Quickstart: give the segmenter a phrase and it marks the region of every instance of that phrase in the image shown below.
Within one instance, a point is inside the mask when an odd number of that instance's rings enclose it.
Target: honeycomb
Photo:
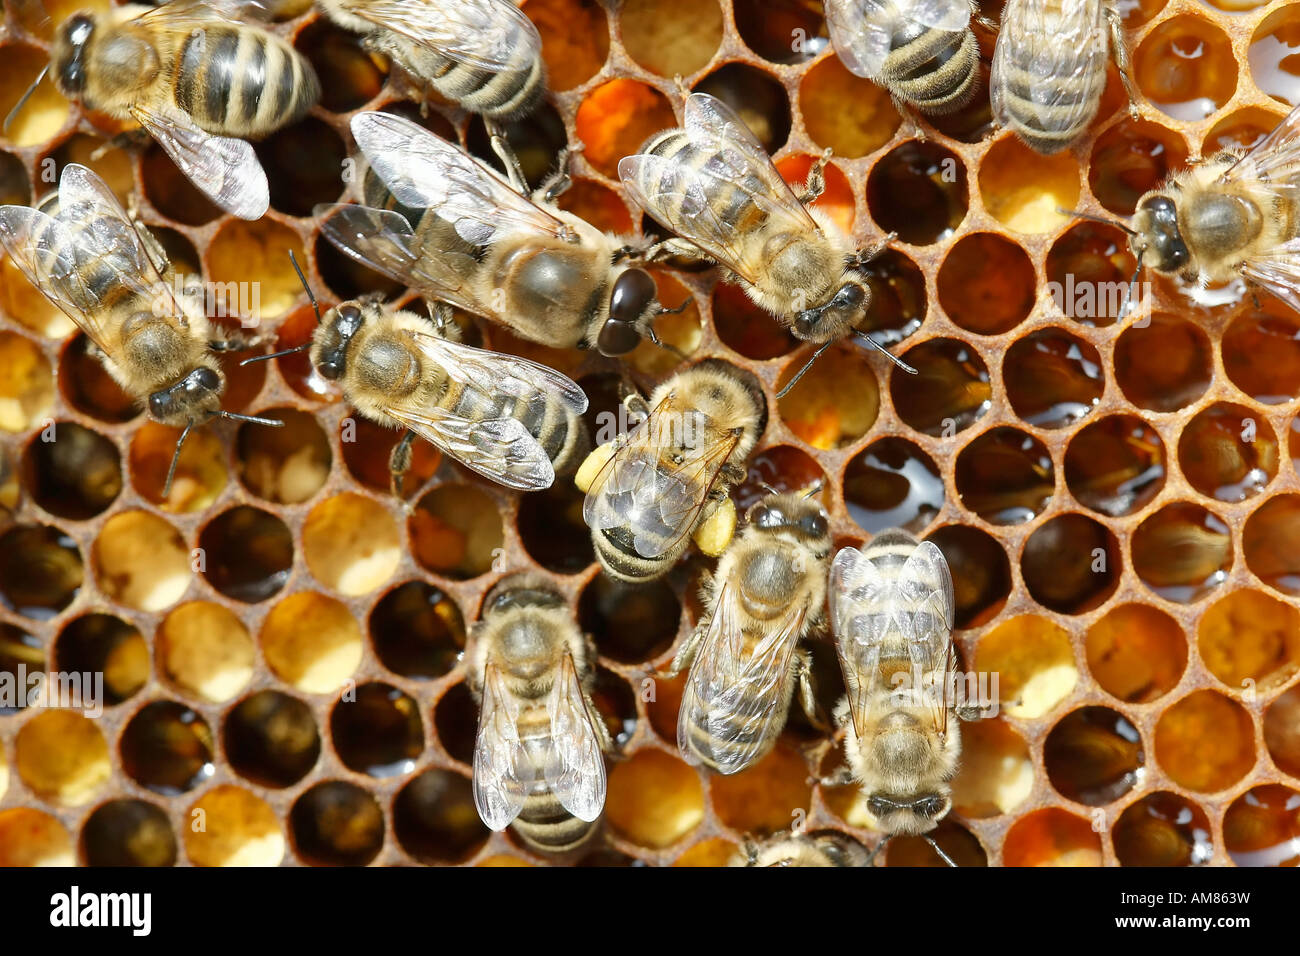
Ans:
[[[880,89],[849,74],[827,48],[820,4],[803,0],[525,0],[540,31],[555,93],[537,115],[509,129],[530,179],[539,180],[566,139],[584,143],[564,206],[613,231],[655,230],[619,191],[616,161],[680,114],[674,77],[734,104],[794,182],[824,147],[834,151],[821,206],[863,241],[891,229],[899,239],[873,266],[874,303],[866,328],[921,371],[908,377],[851,344],[834,347],[786,397],[774,397],[810,352],[708,270],[661,269],[661,300],[693,300],[660,334],[692,358],[720,357],[754,373],[767,393],[769,424],[737,503],[820,479],[839,545],[900,525],[942,548],[956,579],[959,649],[968,668],[999,674],[1000,715],[968,726],[954,809],[934,837],[959,865],[1296,864],[1300,856],[1300,482],[1300,317],[1271,298],[1213,289],[1198,303],[1155,275],[1151,322],[1117,322],[1117,305],[1071,297],[1070,282],[1125,282],[1134,266],[1119,229],[1059,213],[1058,207],[1122,218],[1143,192],[1189,158],[1259,140],[1300,98],[1300,2],[1139,0],[1122,5],[1143,102],[1131,120],[1113,66],[1100,117],[1073,151],[1043,159],[990,126],[987,94],[919,136]],[[69,324],[6,261],[0,280],[0,673],[103,672],[103,715],[45,707],[0,706],[0,864],[546,864],[508,833],[489,834],[473,810],[469,769],[476,715],[457,656],[488,588],[507,571],[550,571],[599,649],[598,706],[618,741],[601,838],[572,863],[706,865],[723,863],[745,837],[797,826],[877,842],[854,790],[811,784],[804,751],[819,738],[799,714],[761,765],[731,778],[692,768],[674,750],[680,679],[649,681],[699,616],[697,555],[661,581],[631,591],[598,574],[571,484],[518,498],[417,446],[409,511],[387,493],[386,455],[397,437],[358,418],[299,355],[228,371],[227,410],[283,417],[283,430],[222,422],[191,435],[169,499],[160,492],[176,432],[150,422],[110,382]],[[399,289],[343,258],[316,234],[311,207],[344,196],[349,117],[360,109],[395,108],[492,161],[482,123],[436,101],[422,114],[412,88],[299,0],[290,0],[275,27],[310,58],[323,80],[323,101],[307,118],[256,147],[270,177],[272,212],[253,224],[219,215],[154,147],[89,156],[118,130],[92,123],[44,84],[0,144],[0,201],[27,203],[50,188],[64,162],[87,162],[138,209],[181,268],[211,283],[256,283],[260,299],[240,306],[279,349],[305,342],[315,321],[284,252],[294,250],[323,301]],[[580,380],[593,400],[589,420],[616,405],[621,369],[601,357],[534,347],[484,323],[469,326],[472,341],[545,360]],[[0,112],[8,110],[46,61],[50,30],[14,7],[0,39]],[[630,357],[629,376],[646,389],[677,365],[676,356],[645,343]],[[843,692],[830,643],[812,641],[821,706]],[[886,865],[941,865],[923,841],[900,837],[881,856]],[[47,0],[56,23],[83,2]],[[986,70],[994,37],[978,29]]]

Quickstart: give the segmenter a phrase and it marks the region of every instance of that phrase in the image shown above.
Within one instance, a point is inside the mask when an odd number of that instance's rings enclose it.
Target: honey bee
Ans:
[[[587,409],[587,398],[579,386],[563,374],[532,361],[468,346],[458,342],[458,328],[445,309],[436,310],[432,321],[413,312],[394,310],[373,296],[341,303],[323,314],[291,252],[291,259],[319,321],[310,341],[297,347],[248,359],[242,365],[308,350],[313,366],[324,379],[339,382],[347,402],[375,423],[406,430],[389,457],[395,496],[403,497],[403,476],[410,466],[412,444],[417,435],[469,468],[507,487],[528,491],[550,487],[557,472],[572,471],[591,446],[579,416]]]
[[[772,749],[785,724],[795,686],[799,685],[801,706],[814,724],[820,723],[810,677],[811,658],[807,651],[797,649],[798,642],[822,622],[831,541],[827,515],[809,496],[819,490],[815,485],[807,494],[770,494],[748,509],[745,527],[720,558],[715,576],[706,578],[701,588],[706,610],[695,630],[679,650],[665,676],[671,677],[690,667],[679,711],[678,747],[688,762],[702,763],[723,774],[737,773],[754,765]]]
[[[10,115],[10,119],[48,72],[61,94],[88,109],[140,124],[159,144],[186,176],[219,207],[243,219],[259,219],[269,207],[269,189],[264,171],[245,137],[260,138],[301,118],[319,98],[320,84],[310,65],[287,41],[255,26],[238,22],[238,16],[256,6],[247,0],[176,0],[141,13],[138,6],[116,7],[104,14],[83,11],[70,17],[56,32],[49,63]]]
[[[322,12],[341,27],[365,35],[365,46],[390,58],[408,73],[467,110],[501,123],[531,113],[545,93],[546,81],[539,34],[527,16],[507,0],[317,0]]]
[[[931,542],[919,542],[901,530],[887,530],[877,535],[864,550],[841,548],[832,562],[829,587],[832,625],[847,691],[833,715],[843,731],[847,765],[838,777],[822,781],[830,786],[852,782],[861,787],[869,811],[886,834],[927,834],[948,814],[952,803],[949,782],[957,772],[961,746],[959,727],[950,715],[969,720],[978,714],[955,704],[954,695],[948,693],[948,676],[957,666],[951,634],[954,598],[950,572],[941,551]],[[925,839],[951,865],[951,861],[932,839]]]
[[[579,629],[565,600],[541,574],[519,574],[503,580],[488,594],[481,619],[471,630],[466,656],[467,682],[480,710],[473,760],[473,794],[481,819],[494,832],[513,824],[516,833],[535,849],[557,853],[575,849],[589,837],[606,801],[604,754],[613,750],[608,730],[590,698],[595,672],[595,651]]]
[[[813,835],[783,832],[775,834],[760,842],[746,838],[727,865],[731,867],[860,867],[870,865],[871,856],[863,846],[847,836],[833,831]]]
[[[659,306],[654,279],[645,270],[625,264],[633,249],[556,206],[550,201],[568,185],[567,172],[562,171],[530,196],[512,153],[499,135],[492,141],[509,168],[509,182],[459,149],[406,119],[371,111],[352,118],[352,132],[370,167],[406,212],[363,205],[324,205],[315,210],[323,218],[322,233],[345,254],[425,295],[501,323],[525,339],[556,347],[595,348],[610,357],[630,353],[644,336],[658,343],[650,320],[670,311]],[[423,210],[417,221],[408,218],[409,210]]]
[[[820,156],[798,196],[785,182],[755,136],[726,104],[708,94],[692,93],[685,100],[683,126],[652,137],[638,154],[621,159],[618,173],[634,200],[658,222],[685,240],[668,240],[654,250],[653,255],[684,255],[716,261],[730,272],[755,303],[778,317],[799,339],[821,345],[813,360],[835,340],[847,334],[865,317],[872,296],[863,267],[886,246],[888,239],[867,251],[856,250],[847,236],[821,211],[808,205],[824,190],[824,168],[830,153]],[[858,340],[879,350],[906,371],[915,372],[863,333],[855,333]],[[807,365],[779,394],[783,395],[807,369]]]
[[[0,206],[0,242],[23,274],[86,335],[108,373],[130,396],[146,401],[151,417],[164,425],[182,428],[162,493],[168,497],[182,446],[192,428],[216,417],[280,426],[280,421],[226,412],[219,406],[225,379],[212,351],[246,347],[249,343],[237,338],[218,340],[201,307],[186,296],[176,297],[168,280],[173,275],[152,235],[142,240],[142,228],[130,219],[104,182],[85,166],[69,164],[62,170],[56,202],[44,202],[42,210],[21,206]]]
[[[1130,99],[1132,113],[1136,116],[1136,94],[1130,75],[1129,58],[1120,15],[1112,0],[1006,0],[991,70],[990,99],[997,123],[1014,131],[1026,144],[1041,154],[1051,154],[1067,147],[1085,132],[1097,113],[1106,84],[1106,59],[1113,56]]]
[[[976,5],[970,0],[825,0],[827,28],[836,52],[847,69],[884,87],[904,111],[909,106],[928,114],[945,115],[959,110],[972,99],[978,84],[979,46],[969,24]]]
[[[632,582],[650,581],[667,573],[693,537],[700,550],[713,557],[722,553],[730,540],[738,519],[728,490],[746,475],[741,467],[765,426],[766,406],[758,387],[747,384],[724,361],[707,360],[673,375],[653,391],[648,404],[635,395],[625,403],[640,420],[630,431],[594,450],[579,468],[574,482],[586,495],[582,512],[591,532],[594,551],[603,569],[617,579]]]

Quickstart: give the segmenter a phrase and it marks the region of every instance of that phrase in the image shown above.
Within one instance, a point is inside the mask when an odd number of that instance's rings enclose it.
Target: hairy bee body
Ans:
[[[831,831],[825,833],[810,835],[805,834],[777,833],[758,843],[746,840],[726,865],[732,867],[859,867],[868,865],[871,856],[864,847],[848,836]]]
[[[926,27],[914,36],[911,31],[905,32],[885,59],[877,79],[894,97],[927,114],[944,115],[957,111],[970,102],[977,88],[979,59],[979,46],[972,30],[953,32]]]

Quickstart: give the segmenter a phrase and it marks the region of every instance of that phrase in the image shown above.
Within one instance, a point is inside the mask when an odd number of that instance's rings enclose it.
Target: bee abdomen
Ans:
[[[1021,62],[1006,62],[1002,79],[1003,120],[1035,150],[1048,155],[1067,146],[1082,134],[1095,116],[1105,84],[1105,70],[1091,71],[1074,76],[1058,76],[1052,89],[1052,104],[1040,104],[1033,101],[1033,80]]]
[[[579,819],[568,812],[550,791],[529,794],[513,826],[521,838],[538,849],[546,852],[559,853],[574,849],[584,842],[593,832],[595,824]]]
[[[380,39],[376,46],[386,47],[409,73],[433,87],[437,92],[468,110],[490,118],[506,121],[526,115],[534,109],[545,93],[546,79],[544,63],[540,56],[529,56],[527,43],[518,42],[516,58],[507,68],[497,71],[477,67],[404,42],[384,42]]]
[[[959,33],[930,29],[891,52],[884,64],[882,79],[890,92],[927,113],[944,114],[955,111],[966,105],[974,94],[978,73],[979,51],[973,32],[967,29]]]
[[[766,702],[751,701],[724,713],[717,714],[708,727],[701,727],[697,720],[688,726],[686,742],[693,756],[708,767],[721,772],[736,772],[754,764],[772,749],[785,722],[784,716],[777,720],[768,719],[758,709],[766,707]],[[753,750],[751,755],[742,766],[739,759],[741,751]]]
[[[664,168],[671,170],[678,165],[703,170],[729,170],[715,181],[709,197],[709,203],[714,215],[723,221],[734,224],[737,235],[745,236],[761,225],[767,215],[753,200],[753,195],[765,195],[768,191],[767,186],[755,176],[737,180],[727,164],[715,151],[703,148],[691,142],[690,136],[685,130],[675,129],[661,134],[646,144],[640,152],[664,158]],[[637,184],[646,195],[666,195],[674,191],[681,192],[672,209],[665,203],[664,214],[673,220],[690,219],[681,215],[681,207],[688,197],[684,191],[659,189],[659,184],[643,181]]]

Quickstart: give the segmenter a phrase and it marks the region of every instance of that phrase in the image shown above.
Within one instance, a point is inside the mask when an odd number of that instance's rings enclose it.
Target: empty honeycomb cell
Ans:
[[[1253,399],[1268,404],[1287,403],[1300,395],[1300,318],[1268,299],[1264,312],[1251,311],[1235,319],[1223,334],[1221,348],[1225,371],[1234,384]]]
[[[1138,577],[1154,592],[1167,600],[1182,603],[1191,603],[1204,597],[1224,581],[1232,563],[1232,541],[1228,525],[1215,514],[1198,505],[1180,502],[1166,505],[1143,521],[1134,533],[1131,542],[1132,562]]]
[[[623,77],[607,81],[586,95],[577,110],[575,124],[578,138],[584,143],[583,156],[594,169],[613,180],[618,180],[617,166],[620,159],[636,153],[644,142],[653,135],[676,125],[676,119],[672,109],[664,95],[646,84]]]
[[[202,560],[201,570],[209,584],[226,597],[247,603],[265,600],[280,591],[288,580],[293,563],[293,539],[283,521],[266,511],[242,504],[221,513],[201,530],[199,540],[199,556]]]
[[[958,454],[954,473],[956,489],[964,507],[992,524],[1009,525],[1028,522],[1045,510],[1050,502],[1054,488],[1054,471],[1049,451],[1038,439],[1020,430],[1004,426],[991,429],[973,439]]]
[[[91,563],[99,586],[106,596],[136,610],[158,611],[175,603],[188,589],[194,570],[191,553],[179,533],[165,520],[149,512],[135,510],[116,513],[104,525],[92,546]]]
[[[337,301],[346,301],[368,293],[377,293],[386,298],[393,298],[403,290],[401,284],[365,266],[338,250],[322,234],[315,237],[313,249],[316,267],[328,290],[314,289],[323,306],[330,297]],[[305,356],[290,356],[300,359]],[[314,314],[310,315],[314,324]]]
[[[993,335],[1008,331],[1027,318],[1034,305],[1035,279],[1033,266],[1024,250],[1016,243],[992,233],[977,233],[962,237],[947,254],[938,272],[937,281],[939,302],[951,320],[961,327],[976,334]]]
[[[1225,813],[1223,824],[1225,847],[1229,855],[1238,866],[1294,867],[1300,864],[1300,792],[1279,784],[1267,784],[1250,789],[1231,803]]]
[[[527,14],[537,28],[542,40],[542,53],[547,69],[549,86],[554,90],[567,90],[583,84],[598,73],[608,57],[610,41],[605,5],[595,0],[527,0]]]
[[[770,493],[769,489],[775,489],[779,492],[806,492],[817,487],[819,501],[827,501],[826,477],[817,462],[805,452],[793,446],[779,445],[750,456],[745,479],[732,488],[732,497],[741,513]]]
[[[481,821],[475,808],[470,780],[458,773],[435,769],[424,772],[406,784],[393,802],[393,827],[398,843],[412,858],[427,863],[451,863],[462,862],[473,856],[486,841],[490,833]]]
[[[791,124],[790,104],[782,85],[765,71],[740,63],[729,63],[700,80],[693,86],[693,91],[712,95],[732,108],[759,141],[768,153],[775,153],[785,145],[789,135]],[[702,0],[708,4],[714,0]]]
[[[969,204],[969,193],[965,166],[958,156],[934,141],[909,140],[893,149],[873,166],[868,177],[866,194],[871,215],[877,226],[887,232],[895,232],[901,241],[915,245],[932,244],[951,235],[965,217]]]
[[[591,635],[602,655],[624,663],[637,663],[657,657],[671,645],[677,632],[681,613],[681,606],[674,592],[662,579],[638,585],[627,584],[601,574],[590,581],[581,594],[578,609],[579,622],[584,631]]]
[[[1085,651],[1089,670],[1103,690],[1120,700],[1132,703],[1145,703],[1158,699],[1178,684],[1187,664],[1187,641],[1179,624],[1165,612],[1145,604],[1127,604],[1114,607],[1088,629],[1085,639]]]
[[[697,842],[673,861],[672,867],[718,867],[727,866],[732,858],[740,849],[736,843],[720,837]]]
[[[22,807],[0,811],[0,866],[8,867],[45,866],[72,866],[75,862],[72,840],[64,826],[58,819],[43,811]]]
[[[836,163],[830,162],[823,167],[824,191],[810,205],[824,212],[846,234],[852,234],[855,214],[853,189],[846,175]],[[798,193],[805,183],[817,157],[804,153],[787,156],[776,163],[777,170],[785,181]]]
[[[447,690],[438,700],[434,715],[434,723],[437,737],[443,749],[450,758],[468,766],[473,764],[473,760],[479,713],[479,708],[465,681],[460,681]]]
[[[671,309],[682,308],[681,312],[662,314],[655,318],[653,325],[659,345],[644,337],[637,346],[624,360],[636,371],[658,378],[665,377],[677,368],[684,356],[693,354],[699,346],[703,336],[703,323],[698,305],[688,289],[664,271],[652,273],[658,289],[657,298]]]
[[[1276,590],[1292,596],[1300,595],[1300,553],[1294,544],[1300,539],[1300,494],[1276,495],[1256,509],[1247,520],[1243,532],[1243,551],[1247,567],[1266,584]]]
[[[731,4],[737,28],[745,45],[760,57],[772,63],[793,64],[814,58],[829,46],[821,5],[803,0],[734,0]]]
[[[1014,135],[1005,135],[988,149],[979,167],[978,182],[985,207],[994,218],[1015,232],[1036,234],[1054,231],[1069,221],[1069,217],[1060,211],[1076,208],[1080,195],[1079,165],[1076,158],[1067,150],[1048,157],[1033,151]]]
[[[64,126],[71,109],[69,102],[58,92],[53,82],[40,83],[22,110],[14,116],[7,128],[0,132],[0,136],[15,146],[24,147],[46,142]],[[7,116],[40,73],[49,63],[49,57],[40,48],[20,43],[7,43],[0,47],[0,55],[7,66],[0,80],[0,115]]]
[[[1097,201],[1110,212],[1123,216],[1131,215],[1142,195],[1160,185],[1169,173],[1182,165],[1187,157],[1187,148],[1178,134],[1156,123],[1126,117],[1100,135],[1094,143],[1089,164],[1089,186]]]
[[[1202,617],[1198,626],[1198,647],[1202,659],[1211,673],[1233,690],[1268,691],[1285,684],[1300,668],[1300,611],[1262,592],[1243,588],[1232,592],[1211,606]]]
[[[1189,483],[1204,495],[1228,502],[1238,502],[1261,493],[1277,473],[1279,449],[1272,427],[1246,407],[1230,403],[1219,403],[1201,410],[1183,429],[1179,442],[1179,464]]]
[[[502,519],[492,498],[477,487],[460,484],[442,484],[425,494],[408,520],[411,550],[417,562],[428,570],[451,578],[468,579],[486,573],[502,552],[503,534]]]
[[[595,559],[590,534],[582,515],[585,496],[570,482],[560,478],[548,489],[524,496],[520,499],[517,526],[524,548],[532,558],[548,570],[563,574],[577,573],[590,565]]]
[[[27,444],[22,464],[23,484],[35,502],[52,515],[73,520],[84,520],[94,517],[110,507],[121,491],[123,482],[118,450],[110,440],[76,423],[53,421],[43,428],[39,437]]]
[[[704,796],[699,778],[693,769],[677,758],[657,749],[643,748],[627,759],[612,766],[609,776],[605,816],[611,827],[626,839],[640,846],[655,849],[667,847],[682,839],[703,820],[705,811]]]
[[[43,645],[40,639],[12,625],[0,623],[0,680],[13,691],[12,696],[8,691],[0,696],[0,717],[7,716],[28,706],[29,696],[36,687],[29,679],[34,674],[45,672],[45,657]],[[0,750],[0,795],[3,795],[3,756]]]
[[[1058,807],[1047,807],[1032,812],[1016,821],[1008,831],[1003,842],[1003,864],[1011,867],[1046,866],[1091,867],[1101,866],[1102,861],[1102,848],[1099,834],[1093,828],[1090,821]]]
[[[126,422],[140,414],[143,405],[127,393],[108,373],[98,357],[90,352],[89,339],[80,332],[62,351],[59,364],[59,388],[63,398],[77,410],[98,420],[111,424]]]
[[[925,276],[912,260],[896,250],[884,250],[860,270],[866,275],[871,297],[866,319],[858,325],[860,330],[867,333],[876,342],[886,347],[897,344],[919,329],[927,310]]]
[[[984,818],[1012,812],[1028,798],[1033,789],[1035,770],[1028,746],[1023,738],[1003,720],[988,718],[964,723],[960,729],[962,752],[959,770],[952,783],[953,805],[957,813],[967,818]]]
[[[265,217],[254,222],[231,218],[223,222],[208,243],[206,258],[210,283],[228,290],[223,297],[227,313],[254,329],[262,321],[279,317],[296,303],[303,290],[289,256],[290,251],[301,262],[305,256],[302,240],[295,231],[273,219]]]
[[[387,510],[373,499],[352,493],[345,493],[322,501],[311,510],[302,529],[302,548],[307,565],[318,581],[337,592],[346,595],[359,595],[374,590],[390,579],[401,558],[402,543],[399,529]]]
[[[39,799],[64,806],[81,806],[91,801],[99,790],[109,781],[112,771],[108,745],[97,721],[90,716],[67,709],[44,709],[22,725],[14,737],[14,769],[21,780]]]
[[[1116,226],[1093,222],[1083,222],[1069,229],[1052,244],[1046,259],[1048,289],[1057,307],[1068,317],[1086,326],[1109,326],[1119,318],[1129,299],[1136,261],[1130,250],[1124,233]]]
[[[165,796],[173,796],[187,792],[209,780],[214,772],[214,742],[211,730],[203,716],[183,704],[159,699],[146,705],[136,712],[124,729],[119,744],[123,769],[137,784]]]
[[[988,866],[987,854],[976,837],[949,817],[943,820],[928,835],[944,852],[958,868]],[[905,834],[891,838],[886,845],[884,865],[896,867],[947,867],[952,865],[944,860],[925,839],[919,836]]]
[[[1300,12],[1293,3],[1278,8],[1262,20],[1251,37],[1248,52],[1248,66],[1255,86],[1268,95],[1292,106],[1300,102],[1300,59],[1295,55],[1300,49]]]
[[[391,685],[375,682],[362,685],[335,704],[330,716],[330,737],[339,758],[349,769],[375,777],[387,777],[410,773],[424,749],[424,737],[418,707],[413,699]]]
[[[28,338],[17,333],[5,331],[0,333],[0,429],[10,432],[22,432],[35,427],[46,419],[53,406],[55,395],[53,369],[38,346]]]
[[[344,189],[343,172],[347,151],[343,141],[330,125],[313,117],[309,117],[277,132],[257,144],[256,153],[267,175],[271,208],[292,216],[311,216],[314,205],[337,201]]]
[[[932,339],[909,350],[901,357],[919,373],[892,375],[890,384],[894,408],[904,423],[922,433],[947,438],[966,428],[986,413],[990,407],[992,391],[987,366],[976,350],[958,339]]]
[[[77,326],[30,283],[7,254],[0,259],[0,304],[5,315],[27,330],[51,339],[61,339],[73,332]]]
[[[77,594],[83,581],[83,562],[75,542],[58,528],[45,525],[17,525],[0,534],[0,605],[23,616],[38,620],[46,620],[65,608]]]
[[[390,493],[392,485],[389,462],[392,449],[402,437],[402,430],[385,427],[356,414],[349,414],[340,421],[340,444],[345,462],[353,478],[363,485],[377,491]],[[404,490],[421,488],[434,474],[441,460],[441,454],[436,447],[423,440],[416,440],[412,447],[412,463],[404,478]]]
[[[1278,696],[1265,710],[1263,722],[1263,736],[1268,752],[1274,763],[1280,770],[1294,777],[1300,778],[1300,686],[1295,686]]]
[[[1231,99],[1236,88],[1237,66],[1228,37],[1218,28],[1202,17],[1195,15],[1181,15],[1163,21],[1148,33],[1134,53],[1134,79],[1145,98],[1163,112],[1176,119],[1191,122],[1210,116]]]
[[[54,671],[82,676],[84,682],[94,675],[96,684],[102,674],[102,705],[113,706],[122,703],[142,689],[148,679],[150,670],[150,653],[144,638],[137,628],[110,614],[94,613],[79,617],[63,628],[54,645]],[[99,695],[99,686],[93,691],[83,682],[82,699]]]
[[[1138,730],[1125,716],[1109,708],[1091,706],[1076,709],[1056,723],[1045,740],[1043,754],[1046,772],[1053,787],[1065,797],[1085,805],[1102,806],[1118,799],[1138,784],[1143,775],[1144,751]]]
[[[79,838],[80,857],[87,866],[129,866],[166,867],[175,865],[178,849],[176,839],[165,811],[153,803],[137,799],[117,799],[105,803],[96,808],[84,822]]]
[[[387,72],[383,59],[366,51],[361,35],[340,29],[323,16],[300,31],[294,40],[295,48],[310,62],[320,81],[320,105],[330,112],[345,113],[359,108],[374,99],[383,88]]]
[[[220,440],[208,429],[193,430],[187,437],[177,461],[169,496],[164,500],[163,491],[181,430],[150,421],[141,424],[132,436],[128,457],[128,473],[137,492],[168,512],[192,512],[204,510],[212,504],[224,489],[228,481],[225,450]]]
[[[599,229],[617,235],[631,235],[634,231],[634,225],[627,206],[615,191],[593,180],[574,177],[569,188],[558,197],[557,204],[561,209],[570,212]]]
[[[551,104],[544,101],[527,116],[503,124],[504,135],[515,155],[527,183],[534,189],[540,186],[556,168],[557,157],[567,145],[564,122]],[[465,150],[504,174],[504,164],[492,145],[485,122],[481,116],[475,115],[470,118],[465,139]]]
[[[949,565],[954,580],[955,600],[955,623],[958,628],[975,627],[990,620],[1004,606],[1011,589],[1011,574],[1006,552],[994,538],[982,530],[962,525],[949,525],[933,532],[927,538],[939,547]]]
[[[891,140],[901,124],[901,117],[884,88],[849,72],[837,57],[832,55],[823,58],[806,73],[799,87],[799,106],[809,136],[817,146],[832,149],[835,155],[845,158],[858,158],[874,152]],[[926,168],[921,157],[914,157],[911,164],[917,170]],[[926,175],[919,172],[909,172],[904,168],[895,172],[895,176]],[[902,158],[895,161],[907,165],[907,160]],[[900,211],[899,218],[906,218],[906,214]]]
[[[1062,514],[1037,527],[1026,541],[1020,563],[1022,575],[1031,596],[1039,603],[1052,610],[1068,614],[1081,614],[1098,607],[1106,601],[1118,585],[1121,565],[1118,542],[1113,534],[1096,520],[1082,514]]]
[[[264,620],[259,640],[266,663],[277,677],[298,690],[308,693],[330,693],[345,684],[360,664],[363,652],[360,629],[354,616],[342,602],[315,592],[301,591],[289,596],[275,605]]]
[[[0,205],[28,205],[32,197],[31,182],[22,160],[12,153],[0,151]]]
[[[1112,415],[1094,422],[1076,432],[1066,449],[1064,467],[1067,488],[1079,503],[1090,509],[1112,517],[1119,517],[1139,511],[1158,495],[1165,483],[1166,475],[1164,447],[1157,431],[1139,417],[1130,415]]]
[[[1214,125],[1206,136],[1201,149],[1201,155],[1210,156],[1224,149],[1247,150],[1259,144],[1284,119],[1280,114],[1255,107],[1249,107],[1232,113]]]
[[[713,322],[719,338],[726,345],[744,357],[759,360],[771,359],[789,353],[798,345],[798,341],[786,326],[770,313],[756,305],[741,288],[730,283],[720,282],[714,287],[712,299]]]
[[[1146,795],[1127,807],[1116,821],[1111,836],[1116,855],[1121,866],[1153,867],[1160,866],[1193,866],[1207,863],[1213,855],[1213,845],[1209,821],[1203,809],[1185,798],[1169,791],[1158,791]]]
[[[997,690],[1001,708],[1009,716],[1028,719],[1042,717],[1070,694],[1078,680],[1078,673],[1068,633],[1057,624],[1035,615],[1021,615],[1002,622],[981,638],[976,646],[973,665],[978,674],[997,675]]]
[[[61,171],[71,162],[89,167],[104,181],[124,208],[128,206],[130,195],[134,189],[133,168],[130,154],[122,149],[108,146],[103,138],[82,133],[76,133],[62,142],[49,156],[54,162],[54,169],[41,167],[41,180],[51,183],[55,170]],[[92,158],[97,153],[101,154]]]
[[[222,605],[206,601],[193,601],[178,606],[164,618],[154,638],[159,672],[183,692],[211,702],[222,703],[231,699],[245,687],[253,675],[256,662],[255,646],[245,626],[236,615]]]
[[[716,0],[626,0],[618,9],[619,34],[624,48],[630,57],[647,70],[663,77],[686,76],[696,73],[709,63],[721,43],[724,31],[722,11]]]
[[[797,750],[782,741],[754,766],[740,773],[716,776],[711,779],[710,798],[714,810],[723,824],[740,833],[761,834],[776,832],[789,827],[805,817],[810,806],[812,790],[805,759]]]
[[[221,210],[184,175],[156,143],[151,143],[143,152],[140,162],[144,195],[158,212],[168,220],[190,226],[206,225],[222,215]]]
[[[597,667],[595,684],[592,691],[592,700],[617,748],[623,749],[635,734],[638,721],[636,702],[638,693],[627,680],[607,668]],[[642,678],[637,686],[641,695],[651,692],[652,678]]]
[[[399,676],[424,679],[441,677],[452,670],[465,643],[465,626],[459,608],[445,592],[422,581],[409,581],[388,591],[372,610],[369,620],[369,634],[377,656],[384,667]]]
[[[877,440],[849,461],[842,480],[844,500],[850,515],[857,524],[872,535],[895,526],[915,533],[924,529],[940,512],[945,498],[944,481],[935,462],[914,443],[903,438],[888,437]]]
[[[1003,376],[1011,406],[1021,421],[1043,428],[1061,428],[1071,425],[1087,415],[1100,400],[1104,387],[1104,373],[1101,359],[1095,347],[1088,342],[1058,327],[1035,331],[1019,339],[1007,350],[1003,366]]]
[[[222,729],[222,749],[233,770],[244,778],[266,787],[279,788],[291,786],[303,778],[315,766],[321,751],[320,737],[310,707],[299,699],[279,691],[265,690],[246,697],[225,716]]]
[[[1171,315],[1156,314],[1147,326],[1132,325],[1120,334],[1115,346],[1114,366],[1116,379],[1126,397],[1139,408],[1162,412],[1174,411],[1196,401],[1210,385],[1213,377],[1211,344],[1205,332],[1193,323]]]
[[[275,866],[282,860],[285,850],[285,838],[276,814],[266,802],[243,788],[231,785],[221,785],[210,790],[191,806],[185,818],[189,824],[181,829],[187,858],[196,866]]]
[[[869,430],[879,414],[879,388],[867,349],[854,344],[829,348],[777,403],[779,413],[789,429],[814,449],[830,449],[850,444]],[[807,346],[786,365],[778,379],[778,390],[783,389],[806,363],[814,350]]]
[[[1240,704],[1215,690],[1196,690],[1162,712],[1155,727],[1154,747],[1156,760],[1174,782],[1187,789],[1199,792],[1216,792],[1233,785],[1248,773],[1255,762],[1254,729],[1250,716]]]
[[[282,376],[295,392],[312,401],[334,401],[342,394],[338,385],[320,375],[311,362],[309,353],[305,351],[282,356],[274,360]],[[309,305],[290,312],[278,326],[275,334],[274,351],[279,352],[298,347],[310,341],[318,325],[316,314]]]

